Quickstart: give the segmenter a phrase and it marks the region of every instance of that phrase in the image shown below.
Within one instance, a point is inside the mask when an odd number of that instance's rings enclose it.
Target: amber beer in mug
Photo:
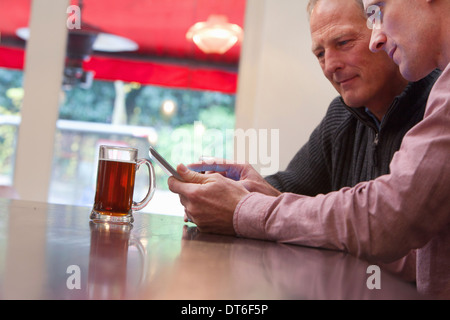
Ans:
[[[146,159],[137,159],[138,150],[134,148],[130,148],[110,146],[100,146],[97,178],[95,199],[90,218],[95,221],[101,222],[124,223],[130,223],[134,221],[133,212],[141,210],[148,204],[152,197],[155,189],[155,178],[154,169],[150,161]],[[133,197],[136,173],[142,164],[148,165],[149,173],[149,189],[145,198],[140,202],[134,202]]]

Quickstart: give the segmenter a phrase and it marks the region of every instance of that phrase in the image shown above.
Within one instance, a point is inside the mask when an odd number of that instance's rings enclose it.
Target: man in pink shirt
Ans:
[[[405,256],[412,250],[417,249],[416,281],[418,290],[433,297],[450,298],[450,65],[450,2],[446,0],[388,0],[382,1],[364,0],[365,7],[376,13],[371,45],[373,51],[385,50],[399,66],[403,76],[412,81],[423,78],[436,67],[444,71],[430,94],[424,119],[406,134],[401,147],[392,160],[389,174],[380,177],[375,180],[361,183],[352,188],[344,188],[336,192],[310,197],[287,193],[279,194],[264,184],[256,172],[245,165],[231,165],[225,170],[236,171],[240,176],[241,181],[234,181],[217,174],[202,175],[189,170],[183,165],[178,165],[178,171],[187,183],[181,183],[173,178],[169,178],[169,188],[179,194],[187,214],[197,225],[200,231],[217,233],[346,251],[365,259],[390,263]],[[381,3],[380,7],[371,6]]]

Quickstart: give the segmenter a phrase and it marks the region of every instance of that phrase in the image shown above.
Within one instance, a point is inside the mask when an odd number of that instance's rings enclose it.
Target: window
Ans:
[[[231,136],[227,141],[226,131],[234,128],[234,110],[235,96],[209,91],[173,89],[162,87],[141,85],[137,83],[128,83],[120,81],[95,81],[89,90],[78,88],[63,92],[63,101],[61,105],[55,142],[52,175],[49,197],[49,202],[91,206],[94,200],[98,148],[102,144],[131,146],[139,149],[139,158],[148,158],[148,149],[151,144],[175,166],[181,162],[188,164],[197,160],[202,155],[224,157],[232,157],[233,148]],[[167,175],[155,165],[157,190],[149,205],[144,211],[165,214],[183,215],[184,211],[177,196],[169,191],[167,185]],[[135,201],[143,198],[147,189],[147,172],[144,168],[136,177]],[[206,134],[213,131],[216,135],[213,139]]]
[[[16,145],[18,128],[20,123],[20,109],[24,93],[22,85],[23,74],[22,71],[13,70],[4,68],[0,68],[0,185],[9,186],[13,185],[14,166]]]
[[[20,0],[1,4],[8,6],[1,20],[0,66],[26,71],[23,76],[27,87],[21,121],[22,72],[8,70],[0,74],[1,85],[13,75],[18,75],[0,94],[1,163],[0,168],[1,183],[13,184],[22,199],[92,206],[96,178],[98,146],[102,144],[123,144],[139,148],[139,157],[148,157],[148,147],[153,144],[173,165],[196,161],[200,155],[232,157],[233,146],[225,131],[234,128],[234,106],[241,44],[236,45],[224,54],[206,54],[185,38],[187,30],[197,22],[204,21],[212,14],[224,14],[231,23],[243,24],[245,0],[219,1],[146,1],[130,2],[114,0],[68,0],[31,7],[31,0]],[[158,189],[147,210],[178,215],[183,213],[178,197],[167,190],[167,177],[156,167]],[[140,200],[140,192],[148,186],[140,186],[140,180],[146,181],[146,173],[139,173],[135,199]],[[123,44],[126,39],[139,45],[134,50],[110,44],[111,39],[117,40],[115,44]],[[67,27],[68,41],[63,54],[62,28]],[[61,66],[55,62],[64,60],[64,78],[59,88]],[[93,43],[92,32],[84,33],[91,28],[101,32]],[[67,24],[61,25],[61,13],[67,13]],[[32,168],[26,160],[33,156],[36,162]],[[70,89],[72,77],[80,81]],[[17,31],[29,29],[28,36]],[[65,11],[76,6],[79,10]],[[34,19],[28,23],[30,12]]]

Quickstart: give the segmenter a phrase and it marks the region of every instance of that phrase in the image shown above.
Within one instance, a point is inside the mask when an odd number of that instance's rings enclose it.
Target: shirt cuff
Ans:
[[[243,237],[264,240],[268,240],[266,235],[265,226],[266,215],[268,210],[276,198],[258,193],[251,193],[244,197],[238,204],[235,210],[233,218],[233,226],[235,231],[238,236]]]

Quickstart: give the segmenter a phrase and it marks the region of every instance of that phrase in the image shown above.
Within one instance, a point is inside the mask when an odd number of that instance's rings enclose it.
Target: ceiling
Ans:
[[[117,35],[131,39],[139,45],[139,49],[134,52],[111,53],[95,52],[89,61],[84,63],[84,69],[95,71],[95,79],[134,81],[142,83],[173,87],[210,90],[235,93],[237,84],[237,73],[241,48],[241,43],[237,44],[223,55],[203,53],[191,42],[186,39],[186,31],[197,22],[206,21],[211,14],[227,15],[229,22],[244,27],[245,0],[134,0],[130,1],[116,0],[83,0],[81,22],[99,27],[103,32]],[[0,0],[0,67],[23,68],[24,42],[16,36],[16,29],[28,26],[32,0]],[[79,1],[73,0],[70,2],[76,5]]]

